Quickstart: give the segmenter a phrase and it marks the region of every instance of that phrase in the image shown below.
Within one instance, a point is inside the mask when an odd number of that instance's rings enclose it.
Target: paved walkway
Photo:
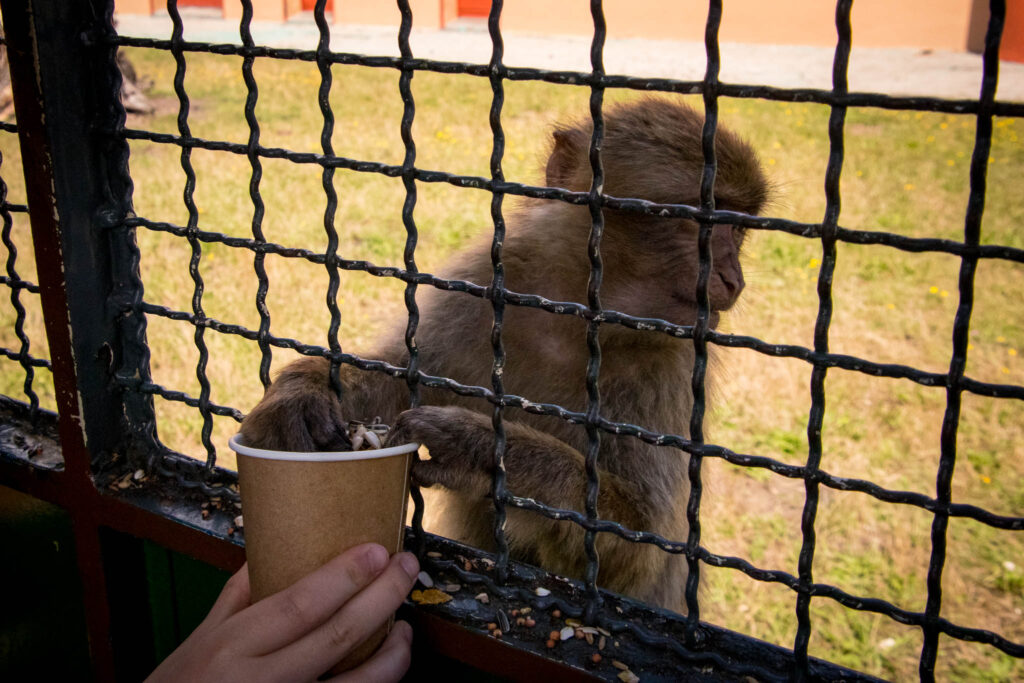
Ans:
[[[941,50],[927,51],[911,48],[854,48],[850,59],[849,86],[852,91],[872,91],[890,94],[968,98],[979,96],[982,62],[980,55]],[[724,44],[720,48],[722,63],[720,78],[723,82],[791,87],[831,88],[832,49],[825,47]],[[705,58],[703,43],[637,39],[607,40],[604,52],[606,73],[697,80],[703,77]],[[588,71],[590,42],[588,37],[505,34],[505,63],[509,65]],[[481,23],[463,23],[444,30],[413,29],[410,41],[414,55],[425,58],[480,63],[488,63],[492,45]],[[331,49],[370,55],[398,55],[396,27],[341,25],[332,28]],[[285,23],[253,22],[252,31],[256,44],[314,49],[319,35],[308,12]],[[184,9],[186,40],[239,43],[237,22],[221,19],[217,10]],[[122,34],[140,37],[169,38],[172,23],[165,14],[152,16],[118,15],[118,29]],[[1024,102],[1024,64],[1001,62],[998,99]]]

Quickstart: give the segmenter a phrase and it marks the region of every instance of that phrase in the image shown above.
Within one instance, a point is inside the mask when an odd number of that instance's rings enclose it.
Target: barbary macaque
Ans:
[[[414,464],[413,478],[427,489],[428,529],[481,548],[493,547],[492,481],[494,440],[490,402],[423,387],[421,407],[409,410],[407,382],[346,365],[340,369],[341,400],[330,386],[328,360],[309,356],[287,366],[241,425],[246,444],[289,450],[337,450],[343,446],[348,420],[378,417],[395,426],[391,438],[422,442],[431,458]],[[604,208],[602,308],[692,326],[697,318],[698,223]],[[703,116],[682,103],[664,98],[647,98],[606,108],[602,155],[606,195],[699,206]],[[600,407],[603,418],[685,437],[689,434],[693,341],[604,323],[601,327]],[[554,200],[529,199],[507,217],[507,233],[502,250],[507,289],[560,301],[586,302],[591,268],[587,250],[592,221],[589,208]],[[652,531],[674,541],[687,539],[688,455],[679,449],[649,445],[636,437],[600,434],[598,514],[634,530]],[[573,411],[586,412],[587,322],[579,317],[508,304],[504,313],[504,390],[533,402],[555,403]],[[504,457],[509,491],[560,508],[583,510],[586,486],[583,455],[588,443],[583,426],[509,407],[503,413],[508,445]],[[470,385],[491,387],[493,303],[467,294],[420,287],[421,320],[416,334],[421,371]],[[678,611],[684,610],[685,559],[646,544],[635,544],[604,532],[596,540],[600,558],[599,586]],[[582,528],[508,506],[506,533],[513,556],[559,574],[581,577],[586,564]],[[768,186],[752,148],[721,127],[717,132],[716,208],[756,215],[767,199]],[[592,177],[589,153],[592,125],[590,119],[555,127],[546,168],[546,185],[589,192]],[[745,286],[739,257],[745,231],[733,225],[712,226],[713,265],[708,288],[711,327],[735,302]],[[489,285],[493,276],[489,238],[455,256],[445,277]],[[408,363],[404,318],[370,356],[402,367]]]

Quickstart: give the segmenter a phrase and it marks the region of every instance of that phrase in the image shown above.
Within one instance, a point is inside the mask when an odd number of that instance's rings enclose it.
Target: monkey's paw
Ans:
[[[490,419],[484,415],[464,408],[427,406],[404,411],[398,418],[388,437],[389,444],[417,442],[428,448],[430,458],[413,462],[412,479],[421,486],[439,485],[473,495],[483,496],[489,494],[493,461],[494,437]]]
[[[340,402],[327,381],[327,364],[322,358],[309,358],[299,360],[285,368],[256,407],[246,417],[241,426],[242,442],[250,446],[275,450],[306,452],[348,450],[351,444],[347,432],[347,421],[343,416]]]

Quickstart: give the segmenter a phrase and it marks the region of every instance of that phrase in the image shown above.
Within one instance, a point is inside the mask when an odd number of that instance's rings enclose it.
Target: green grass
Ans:
[[[841,225],[893,233],[962,240],[975,122],[967,116],[857,109],[847,113]],[[958,300],[959,260],[949,255],[909,253],[883,247],[839,244],[829,349],[879,362],[905,364],[941,373],[950,367],[952,326]],[[827,373],[822,468],[835,475],[869,479],[888,488],[934,494],[945,390],[834,369]],[[862,494],[821,489],[814,577],[860,596],[878,596],[910,610],[924,609],[932,516],[919,508],[886,504]],[[708,438],[734,450],[803,465],[807,457],[810,367],[800,361],[766,357],[743,349],[720,349]],[[761,567],[797,573],[804,482],[705,460],[704,542],[713,552],[744,557]],[[812,223],[824,217],[828,108],[817,105],[722,99],[721,120],[751,140],[778,189],[769,214]],[[1024,641],[1024,543],[1020,535],[953,518],[944,577],[943,617]],[[813,345],[821,244],[781,233],[754,234],[744,258],[749,286],[738,309],[724,318],[723,329],[777,343]],[[964,394],[952,498],[1008,515],[1024,515],[1023,404]],[[472,77],[417,73],[413,82],[418,167],[488,176],[490,84]],[[986,260],[978,266],[967,373],[980,381],[1024,383],[1023,266]],[[811,654],[896,680],[915,678],[922,633],[877,615],[814,599]],[[332,143],[339,154],[392,164],[404,159],[396,71],[336,66],[332,104],[338,119]],[[343,256],[400,266],[406,236],[400,213],[406,195],[401,180],[339,170],[337,223]],[[547,132],[558,119],[587,115],[587,89],[535,83],[506,83],[504,173],[510,181],[539,182]],[[260,140],[267,145],[318,153],[322,121],[315,101],[319,78],[313,65],[258,60]],[[796,629],[795,594],[779,585],[758,583],[737,572],[707,567],[702,618],[791,648]],[[262,227],[268,240],[316,250],[325,248],[320,168],[264,158],[260,191],[267,208]],[[419,269],[435,273],[468,239],[490,229],[490,194],[420,182],[415,212]],[[244,143],[247,138],[240,59],[189,54],[186,84],[193,102],[188,124],[199,137]],[[267,256],[272,333],[326,344],[325,269],[303,261]],[[1024,247],[1024,199],[1019,190],[1024,161],[1020,120],[996,120],[982,235],[984,243]],[[246,157],[195,150],[200,228],[240,236],[251,236],[250,166]],[[243,249],[203,245],[204,311],[223,322],[258,328],[253,255]],[[342,347],[365,352],[388,321],[404,314],[403,284],[360,273],[341,274]],[[131,167],[139,216],[185,224],[179,148],[132,142]],[[139,237],[147,301],[191,311],[190,246],[176,237],[140,230]],[[212,400],[247,410],[260,398],[259,350],[243,339],[207,332]],[[181,323],[149,318],[153,378],[170,388],[199,395],[193,329]],[[938,676],[948,680],[1004,680],[1024,678],[1024,665],[992,648],[942,638]],[[129,120],[131,126],[176,133],[177,102],[172,91],[173,62],[165,55],[133,50],[137,70],[154,81],[155,117]],[[158,399],[159,435],[171,447],[204,458],[197,411]],[[15,202],[24,198],[16,140],[2,136],[3,173]],[[21,397],[22,374],[16,364],[1,358],[0,392]],[[26,220],[16,217],[20,273],[34,278]],[[37,296],[22,294],[32,310],[27,326],[38,354],[46,354]],[[17,349],[10,304],[0,305],[0,345]],[[238,425],[216,417],[214,439],[221,461],[231,465],[224,443]],[[294,356],[274,351],[275,371]],[[606,102],[637,94],[608,91]],[[53,406],[52,388],[43,403]]]

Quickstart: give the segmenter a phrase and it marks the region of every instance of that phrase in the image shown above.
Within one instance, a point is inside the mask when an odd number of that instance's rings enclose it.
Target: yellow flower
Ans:
[[[991,478],[984,475],[980,477],[981,481],[985,484],[990,484],[991,482]]]
[[[808,265],[808,268],[817,268],[820,264],[820,259],[816,258],[811,258]]]
[[[951,167],[955,165],[955,161],[952,159],[947,159],[946,161],[946,165]]]
[[[915,189],[915,184],[914,186],[912,183],[908,183],[904,185],[904,190],[909,191],[911,191]]]
[[[1005,367],[1001,367],[999,371],[1003,374],[1010,374],[1010,373],[1009,369]]]
[[[948,123],[944,122],[942,122],[939,127],[944,130],[948,128]]]
[[[1018,351],[1014,348],[1009,348],[1007,351],[1008,355],[1012,356],[1016,356]]]
[[[949,292],[946,290],[941,290],[940,295],[941,297],[945,298],[949,296]]]
[[[774,149],[781,149],[782,147],[781,143],[778,141],[774,141],[772,145],[773,150]]]
[[[931,286],[928,291],[932,294],[936,294],[940,291],[939,290],[937,286]]]
[[[929,143],[935,142],[936,139],[934,135],[930,135],[926,138],[926,142]]]
[[[1000,335],[1001,336],[997,336],[996,341],[999,343],[1004,343],[1006,342],[1006,338],[1004,336]]]
[[[767,164],[771,166],[775,165],[776,164],[776,160],[774,158],[770,158],[767,160]]]
[[[886,306],[887,309],[891,310],[895,310],[896,307],[894,303],[887,303]]]
[[[970,351],[974,349],[974,345],[970,343],[968,343],[967,348],[968,351]]]
[[[865,171],[858,169],[855,174],[857,178],[858,177],[863,177]]]

